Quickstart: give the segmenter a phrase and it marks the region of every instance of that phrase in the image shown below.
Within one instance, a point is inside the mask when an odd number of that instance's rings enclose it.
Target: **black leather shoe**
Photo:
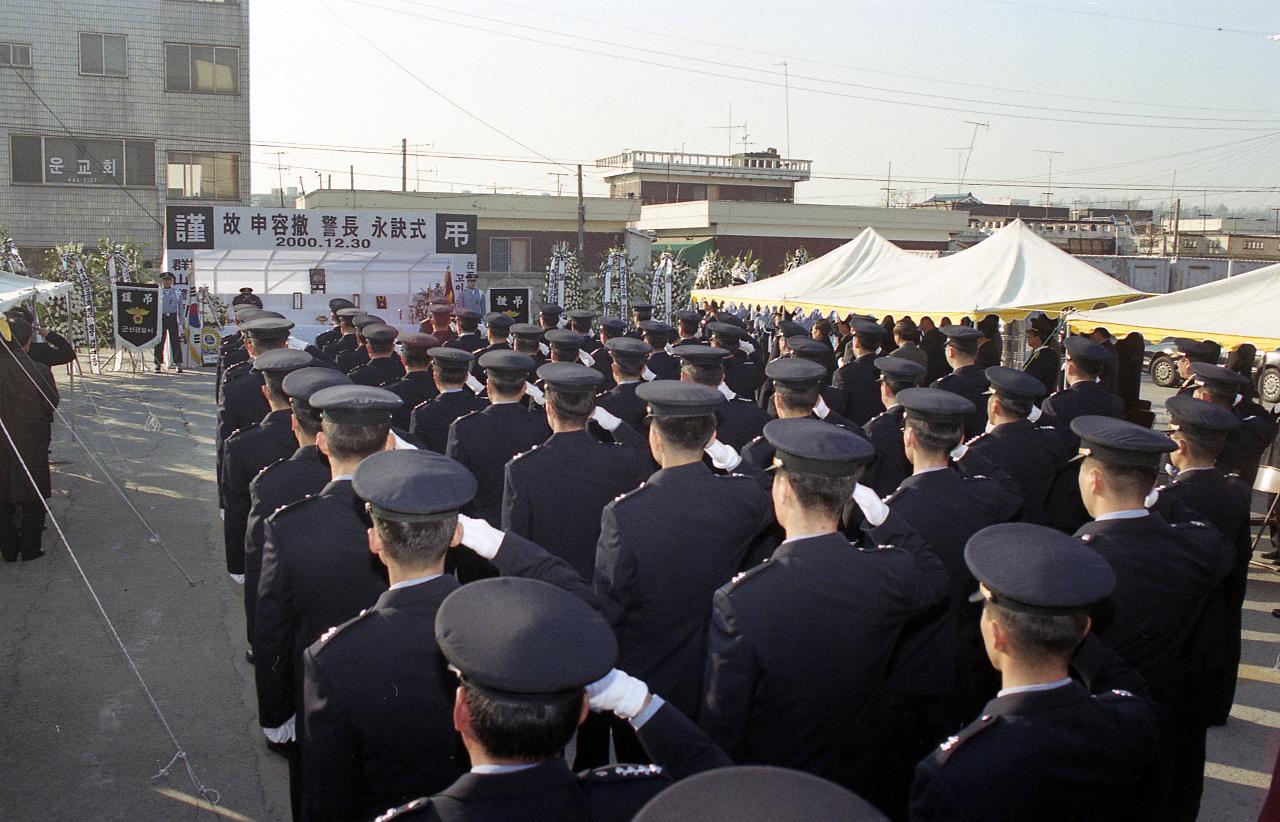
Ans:
[[[45,556],[46,552],[44,550],[40,550],[33,554],[23,554],[20,559],[24,562],[36,559]]]
[[[1280,549],[1277,549],[1260,554],[1260,559],[1264,560],[1273,561],[1280,560]]]

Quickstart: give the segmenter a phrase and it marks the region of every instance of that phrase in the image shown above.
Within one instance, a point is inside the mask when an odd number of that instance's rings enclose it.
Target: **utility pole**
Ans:
[[[962,172],[965,147],[951,147],[947,150],[957,151],[957,186],[956,190],[957,196],[962,193]]]
[[[791,157],[789,118],[789,69],[787,61],[783,61],[774,65],[779,65],[783,68],[784,78],[784,91],[786,148],[786,157]]]
[[[1172,256],[1178,256],[1179,250],[1180,211],[1180,198],[1176,198],[1173,215],[1173,247]]]
[[[965,123],[975,126],[971,135],[971,140],[966,154],[963,168],[960,175],[960,184],[957,190],[957,194],[962,194],[964,181],[967,177],[967,171],[968,167],[976,140],[976,135],[979,128],[984,128],[989,129],[990,124],[988,123],[973,121],[965,121]]]
[[[562,196],[562,178],[569,175],[565,173],[550,172],[547,174],[556,178],[557,192],[557,196]]]
[[[1271,209],[1275,215],[1275,233],[1280,236],[1280,207],[1272,207]]]
[[[885,186],[881,188],[885,193],[885,207],[887,208],[891,207],[891,194],[895,191],[891,187],[892,163],[890,160],[888,166],[888,171]]]
[[[1046,210],[1045,217],[1049,217],[1049,208],[1051,207],[1052,187],[1052,172],[1054,157],[1062,155],[1064,152],[1057,150],[1034,150],[1038,153],[1045,154],[1048,160],[1048,174],[1045,195],[1046,198],[1045,205]]]
[[[585,205],[583,191],[582,164],[577,164],[577,189],[578,211],[578,257],[579,265],[581,266],[584,258],[585,236]]]
[[[354,164],[349,165],[349,170],[350,190],[354,193]]]
[[[285,208],[284,198],[283,169],[282,158],[285,152],[274,152],[277,158],[278,186],[280,208]]]
[[[402,138],[402,192],[407,192],[407,138]]]

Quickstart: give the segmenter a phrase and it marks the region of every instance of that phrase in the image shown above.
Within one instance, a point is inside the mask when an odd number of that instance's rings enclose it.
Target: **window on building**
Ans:
[[[81,32],[79,36],[79,72],[83,75],[122,77],[127,76],[127,48],[125,35],[90,33]]]
[[[205,199],[238,200],[240,196],[239,179],[239,154],[227,152],[203,152],[169,151],[167,155],[166,174],[167,196],[171,199]]]
[[[1244,250],[1254,250],[1259,251],[1264,250],[1265,246],[1264,242],[1260,240],[1248,240],[1244,241]]]
[[[6,66],[18,68],[32,68],[31,53],[31,48],[30,44],[6,43],[0,43],[0,66]]]
[[[529,252],[530,242],[529,238],[490,238],[490,247],[489,271],[498,273],[521,272],[529,272]]]
[[[155,145],[153,141],[95,139],[61,136],[16,135],[11,135],[11,179],[12,183],[44,185],[113,186],[149,188],[155,186]]]
[[[165,91],[211,94],[239,94],[239,48],[180,44],[165,44],[166,66]]]
[[[1194,250],[1198,248],[1198,240],[1194,238],[1183,239],[1181,245],[1182,249],[1187,250]]]

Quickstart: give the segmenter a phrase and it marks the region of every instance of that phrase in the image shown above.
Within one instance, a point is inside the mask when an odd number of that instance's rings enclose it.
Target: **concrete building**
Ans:
[[[718,201],[722,200],[785,203],[795,202],[795,184],[809,180],[812,161],[782,158],[774,148],[761,152],[746,152],[728,155],[626,150],[619,154],[596,161],[596,169],[610,186],[610,197],[638,199],[643,205],[696,201]]]
[[[68,3],[10,3],[0,38],[0,220],[30,262],[39,265],[45,249],[72,241],[95,247],[100,238],[145,244],[147,259],[160,259],[165,203],[247,204],[250,189],[249,122],[249,0],[78,0]]]

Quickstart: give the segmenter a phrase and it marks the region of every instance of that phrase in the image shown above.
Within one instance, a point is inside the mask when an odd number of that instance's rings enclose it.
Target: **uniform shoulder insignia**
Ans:
[[[427,806],[430,802],[430,799],[425,797],[416,799],[404,805],[394,808],[389,809],[380,815],[374,818],[374,822],[388,822],[404,814],[415,811]]]
[[[940,765],[945,764],[954,753],[966,742],[996,724],[1000,720],[998,716],[984,714],[966,727],[957,734],[950,736],[942,742],[933,756],[936,763]]]
[[[648,778],[663,777],[667,774],[661,766],[652,764],[644,765],[619,764],[611,766],[593,769],[586,771],[579,777],[581,781],[593,783],[605,783]]]
[[[457,418],[454,422],[457,423],[461,422],[464,420],[468,420],[473,417],[480,413],[484,409],[479,409],[477,410],[468,412]]]
[[[740,572],[734,575],[729,583],[724,586],[724,590],[731,590],[736,588],[750,579],[760,575],[764,570],[778,564],[767,560],[745,571]]]
[[[234,438],[244,433],[251,431],[260,427],[260,422],[253,422],[237,429],[229,436],[226,438],[228,443]]]
[[[323,643],[327,642],[338,632],[339,628],[338,626],[332,626],[324,632],[320,638],[320,642]]]
[[[1199,520],[1188,520],[1190,521],[1175,523],[1170,523],[1171,527],[1176,528],[1198,528],[1203,529],[1212,527],[1208,524]]]
[[[541,445],[535,445],[523,452],[521,452],[512,457],[510,461],[513,462],[517,461],[533,453],[539,449]]]
[[[648,483],[646,481],[635,488],[618,495],[613,502],[615,504],[631,499],[638,495],[648,487]]]
[[[1085,534],[1080,537],[1080,539],[1085,542],[1090,542],[1094,538],[1094,534]]]
[[[300,499],[281,506],[274,511],[270,518],[274,518],[285,512],[290,512],[306,504],[316,496],[315,494],[309,494]]]
[[[282,463],[288,461],[288,458],[282,458],[276,460],[259,470],[255,476],[254,480],[261,476]]]
[[[1232,472],[1234,473],[1226,473],[1225,476],[1228,479],[1235,480],[1240,479],[1240,474]]]
[[[1095,698],[1117,697],[1120,698],[1134,698],[1135,694],[1127,690],[1121,689],[1112,689],[1106,693],[1095,695]]]
[[[966,446],[970,446],[978,442],[988,435],[985,432],[972,438],[964,443]]]

